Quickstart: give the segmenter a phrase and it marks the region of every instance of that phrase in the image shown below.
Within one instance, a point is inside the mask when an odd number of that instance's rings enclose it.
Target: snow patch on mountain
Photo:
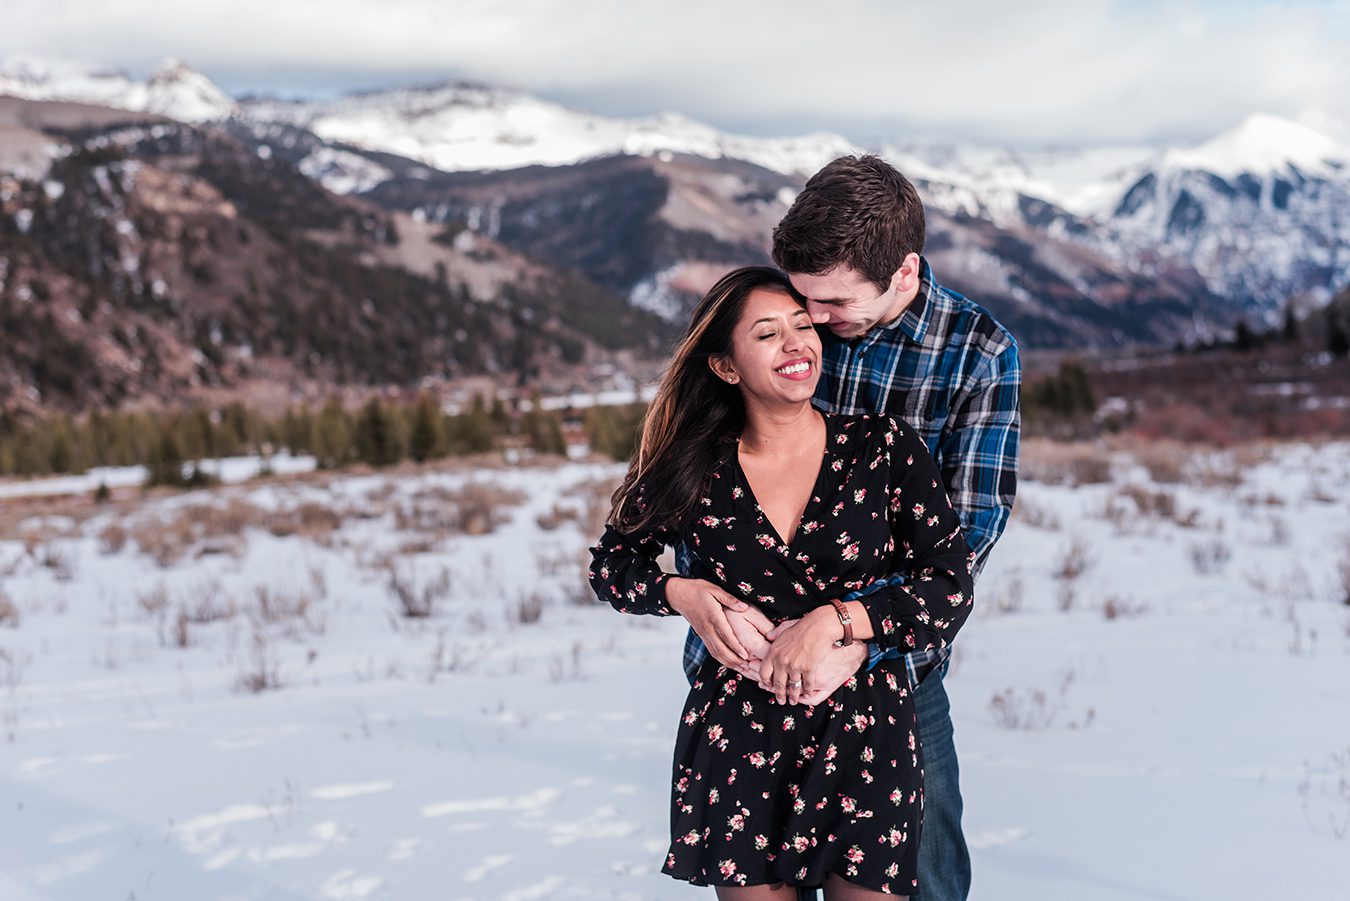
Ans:
[[[77,102],[161,115],[182,121],[195,123],[228,119],[239,111],[235,101],[206,76],[177,59],[166,60],[144,81],[135,80],[126,72],[80,62],[12,56],[0,65],[0,94],[31,100]]]

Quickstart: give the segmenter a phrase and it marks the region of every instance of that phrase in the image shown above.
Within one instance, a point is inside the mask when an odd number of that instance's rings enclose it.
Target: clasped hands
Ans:
[[[859,669],[867,655],[867,645],[860,641],[848,647],[835,646],[843,631],[833,607],[817,608],[801,618],[786,621],[776,626],[757,608],[738,599],[711,582],[701,579],[671,578],[666,585],[667,604],[687,620],[715,659],[771,692],[779,702],[814,705],[822,702]]]

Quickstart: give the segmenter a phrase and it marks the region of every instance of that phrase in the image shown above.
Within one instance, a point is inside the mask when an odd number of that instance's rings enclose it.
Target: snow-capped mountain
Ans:
[[[1290,295],[1307,294],[1323,302],[1350,279],[1350,146],[1322,129],[1297,121],[1266,115],[1252,115],[1232,130],[1193,148],[1169,150],[1138,176],[1092,239],[1115,257],[1132,259],[1147,267],[1185,259],[1198,270],[1216,294],[1273,311]],[[1331,120],[1325,118],[1323,128],[1334,130]]]
[[[496,170],[536,165],[566,165],[604,156],[685,153],[712,159],[735,157],[787,174],[807,175],[838,155],[858,150],[841,136],[825,133],[788,138],[758,138],[725,134],[710,126],[671,112],[638,119],[613,118],[580,111],[518,92],[471,84],[449,84],[416,89],[382,91],[355,95],[328,102],[255,101],[245,104],[248,117],[258,122],[282,122],[307,129],[326,140],[418,160],[443,171]]]
[[[74,62],[11,58],[0,66],[0,94],[31,100],[70,101],[156,114],[191,123],[225,120],[238,113],[239,109],[235,101],[206,76],[177,59],[168,59],[144,81],[135,80],[124,72]]]

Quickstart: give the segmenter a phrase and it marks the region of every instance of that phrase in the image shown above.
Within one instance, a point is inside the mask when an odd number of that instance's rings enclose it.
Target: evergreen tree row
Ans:
[[[84,472],[93,467],[145,465],[150,484],[193,485],[204,478],[188,461],[253,454],[264,456],[280,452],[314,456],[320,468],[331,469],[355,463],[386,467],[404,460],[417,462],[485,452],[508,445],[525,447],[542,454],[566,454],[563,413],[540,410],[537,397],[525,413],[513,414],[499,400],[489,404],[479,397],[464,413],[446,414],[431,395],[423,394],[411,402],[388,402],[374,397],[358,409],[347,409],[334,398],[318,408],[292,407],[279,417],[266,418],[238,402],[221,408],[166,412],[94,412],[81,417],[58,415],[26,423],[0,410],[0,476],[35,476]],[[626,460],[633,449],[643,407],[635,405],[617,408],[596,407],[586,412],[582,425],[593,450],[619,460]]]

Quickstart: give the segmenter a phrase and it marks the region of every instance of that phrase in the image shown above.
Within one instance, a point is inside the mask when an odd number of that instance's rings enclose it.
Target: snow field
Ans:
[[[678,668],[684,630],[679,620],[627,617],[585,602],[580,565],[618,466],[570,462],[565,465],[282,479],[117,504],[90,515],[31,517],[0,543],[0,897],[20,899],[675,898],[709,896],[658,874],[666,846],[669,761],[686,686]],[[1340,567],[1350,558],[1350,444],[1331,444],[1196,459],[1161,483],[1121,456],[1101,482],[1074,485],[1024,480],[1012,524],[988,565],[949,676],[975,874],[974,898],[1341,898],[1350,876],[1350,619]],[[432,613],[405,617],[400,592]]]

